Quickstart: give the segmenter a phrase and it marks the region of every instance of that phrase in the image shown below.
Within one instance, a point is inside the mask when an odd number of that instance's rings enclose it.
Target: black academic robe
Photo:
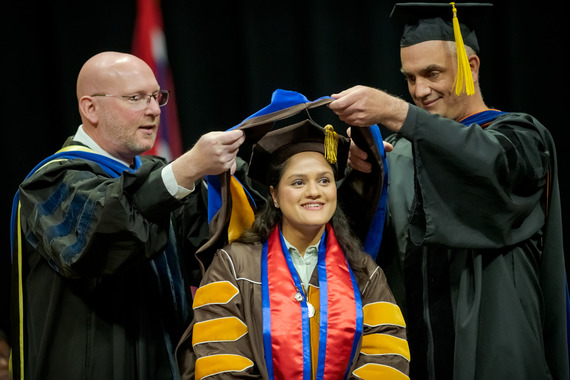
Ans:
[[[485,127],[475,124],[466,126],[412,106],[400,133],[386,139],[394,144],[394,150],[388,156],[390,174],[388,195],[389,201],[389,222],[379,259],[388,276],[389,283],[408,323],[408,336],[411,352],[411,379],[568,379],[568,355],[565,304],[565,275],[555,147],[549,132],[533,116],[517,113],[503,114]]]
[[[166,163],[157,157],[141,156],[142,166],[134,173],[125,172],[117,178],[112,178],[94,162],[81,159],[63,160],[50,163],[39,169],[20,185],[22,248],[23,322],[18,311],[18,283],[17,264],[13,269],[13,350],[15,373],[20,376],[20,348],[18,338],[23,331],[23,351],[25,379],[118,379],[175,379],[179,377],[173,354],[178,339],[190,320],[188,274],[184,264],[193,259],[191,245],[200,246],[209,236],[199,189],[182,202],[169,195],[159,174]],[[189,252],[185,258],[176,250],[181,245]],[[18,263],[18,253],[13,251],[14,263]],[[189,266],[199,272],[198,266]]]

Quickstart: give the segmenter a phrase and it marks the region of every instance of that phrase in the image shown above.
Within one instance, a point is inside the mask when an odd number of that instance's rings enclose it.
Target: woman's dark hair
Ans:
[[[348,262],[356,277],[365,281],[368,277],[366,270],[365,258],[360,241],[353,233],[350,227],[348,219],[338,205],[330,221],[330,223],[334,230],[336,238],[346,257]],[[248,244],[266,241],[273,230],[282,220],[282,211],[274,205],[272,198],[268,196],[264,205],[255,215],[255,219],[251,227],[236,240]],[[267,176],[267,183],[277,189],[278,184],[288,160],[280,164],[271,166]]]

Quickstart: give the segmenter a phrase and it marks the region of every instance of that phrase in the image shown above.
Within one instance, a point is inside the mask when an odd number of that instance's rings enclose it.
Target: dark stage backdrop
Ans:
[[[373,86],[410,100],[404,80],[400,72],[398,45],[400,30],[389,17],[394,2],[384,0],[354,1],[225,1],[163,0],[162,5],[169,60],[173,74],[184,148],[188,149],[205,132],[230,128],[269,103],[272,91],[278,88],[299,91],[312,100],[358,84]],[[2,204],[4,253],[1,257],[0,274],[2,291],[8,287],[7,272],[9,265],[9,221],[12,197],[19,183],[40,160],[55,152],[80,123],[75,96],[75,79],[83,62],[96,53],[107,50],[130,51],[136,9],[134,0],[62,1],[21,1],[7,3],[3,8],[4,26],[2,36],[4,97],[1,103],[5,120],[3,145],[9,160],[3,182],[6,198]],[[507,111],[523,111],[534,115],[548,127],[558,142],[559,170],[566,225],[570,229],[565,194],[569,188],[567,176],[569,155],[564,138],[567,127],[562,104],[562,89],[567,91],[565,69],[558,67],[562,62],[568,36],[563,13],[547,3],[525,0],[499,1],[478,32],[481,48],[481,85],[487,105]],[[331,121],[338,131],[347,128],[326,108],[319,116],[322,123]],[[0,307],[0,316],[6,319],[7,305],[2,295]]]

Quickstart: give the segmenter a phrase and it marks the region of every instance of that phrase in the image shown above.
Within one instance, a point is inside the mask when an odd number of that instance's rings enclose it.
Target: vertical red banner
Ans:
[[[145,153],[164,157],[171,161],[182,154],[182,146],[173,81],[168,61],[166,42],[163,28],[162,13],[159,0],[137,0],[137,10],[132,49],[132,53],[146,62],[153,69],[161,89],[170,90],[170,96],[168,104],[162,108],[160,124],[156,141],[152,149]]]

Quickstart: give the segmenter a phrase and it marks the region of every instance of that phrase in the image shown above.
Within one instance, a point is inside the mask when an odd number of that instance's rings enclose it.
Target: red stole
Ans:
[[[320,244],[317,268],[319,276],[320,305],[313,305],[319,311],[314,318],[320,318],[319,327],[318,363],[311,363],[311,342],[309,322],[309,310],[299,277],[295,269],[278,227],[271,234],[264,247],[262,258],[262,289],[265,356],[270,378],[290,380],[295,379],[311,379],[312,366],[316,366],[316,379],[343,379],[352,362],[362,331],[362,308],[359,291],[347,261],[337,241],[331,226],[327,224],[326,231]]]

